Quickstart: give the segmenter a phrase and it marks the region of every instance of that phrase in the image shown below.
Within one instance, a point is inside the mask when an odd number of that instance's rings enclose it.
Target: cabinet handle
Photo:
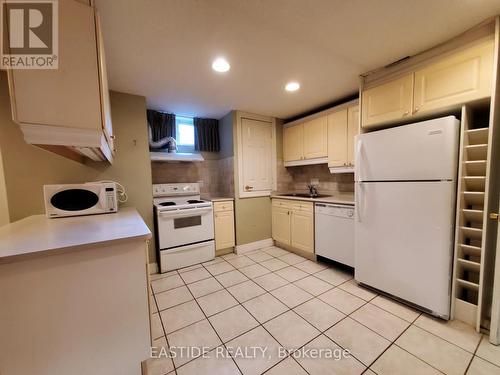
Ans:
[[[418,112],[420,108],[419,107],[415,107],[414,111],[413,112],[413,113],[417,113]]]
[[[496,213],[493,212],[489,214],[489,218],[492,220],[499,220],[499,215],[500,214]]]
[[[250,186],[246,185],[245,187],[245,191],[246,189],[247,191],[253,189],[253,186]]]
[[[116,138],[115,135],[110,135],[110,139],[114,140]]]
[[[409,113],[408,109],[407,112],[406,110],[403,114],[403,117],[408,115]]]

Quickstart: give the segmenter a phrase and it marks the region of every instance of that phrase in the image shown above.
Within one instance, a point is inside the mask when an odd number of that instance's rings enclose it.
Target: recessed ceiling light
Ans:
[[[230,70],[230,65],[227,60],[221,57],[216,59],[215,59],[212,64],[212,69],[217,72],[226,72]]]
[[[300,84],[297,82],[292,81],[292,82],[287,83],[285,87],[285,90],[291,92],[297,91],[300,87]]]

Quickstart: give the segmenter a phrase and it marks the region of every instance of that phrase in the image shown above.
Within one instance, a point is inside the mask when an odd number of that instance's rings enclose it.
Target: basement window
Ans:
[[[176,116],[175,120],[176,122],[176,137],[178,152],[185,153],[194,153],[194,129],[193,118],[180,116]]]

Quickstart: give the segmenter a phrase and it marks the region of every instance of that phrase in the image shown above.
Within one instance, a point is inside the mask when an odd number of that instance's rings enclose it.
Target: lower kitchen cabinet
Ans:
[[[309,202],[297,202],[278,199],[273,199],[272,206],[272,236],[275,241],[285,244],[302,251],[314,253],[314,211],[313,204]]]
[[[216,251],[219,250],[230,248],[235,246],[235,235],[234,214],[233,201],[225,201],[221,202],[214,202],[214,218],[215,240],[215,245]]]

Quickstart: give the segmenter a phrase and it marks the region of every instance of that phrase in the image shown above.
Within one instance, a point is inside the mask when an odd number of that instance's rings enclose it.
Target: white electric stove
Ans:
[[[155,228],[160,272],[165,272],[214,259],[215,254],[213,212],[212,202],[200,199],[200,189],[198,183],[175,183],[171,184],[153,184],[153,200],[155,215]]]

